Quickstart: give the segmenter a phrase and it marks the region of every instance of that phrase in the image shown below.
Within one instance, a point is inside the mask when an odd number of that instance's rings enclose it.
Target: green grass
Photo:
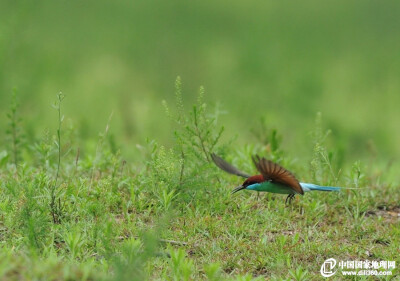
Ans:
[[[178,78],[177,82],[176,107],[164,106],[175,127],[174,144],[170,149],[153,140],[139,149],[142,155],[132,161],[126,161],[109,137],[109,126],[99,137],[95,154],[83,154],[74,144],[75,133],[63,123],[61,102],[68,103],[59,96],[55,108],[59,127],[55,135],[33,144],[23,143],[18,149],[24,157],[17,165],[6,149],[2,154],[0,180],[0,280],[204,280],[321,280],[319,270],[323,261],[332,257],[341,260],[398,260],[399,238],[399,199],[398,186],[386,181],[384,176],[373,167],[357,162],[349,169],[334,164],[334,157],[326,143],[329,135],[324,133],[322,117],[317,115],[308,164],[282,151],[279,132],[274,131],[263,137],[266,142],[238,147],[233,140],[221,144],[218,119],[202,100],[203,90],[199,95],[198,102],[188,111],[184,107]],[[246,192],[230,195],[230,189],[242,180],[219,171],[208,158],[211,151],[215,151],[236,165],[254,173],[249,156],[257,153],[279,162],[298,175],[300,180],[358,188],[336,193],[312,193],[296,199],[291,206],[285,206],[284,196]],[[18,115],[18,107],[13,105],[12,110]]]

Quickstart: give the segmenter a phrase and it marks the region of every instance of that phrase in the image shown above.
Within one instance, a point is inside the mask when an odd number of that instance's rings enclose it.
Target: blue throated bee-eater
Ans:
[[[292,201],[296,194],[304,195],[304,192],[313,191],[338,191],[342,188],[338,187],[320,186],[315,184],[299,182],[291,172],[279,165],[269,160],[255,156],[252,157],[253,162],[260,174],[252,176],[239,170],[235,167],[228,163],[220,157],[213,153],[211,155],[214,162],[221,169],[228,173],[246,178],[242,185],[235,188],[232,192],[232,194],[244,189],[282,194],[288,194],[285,203]]]

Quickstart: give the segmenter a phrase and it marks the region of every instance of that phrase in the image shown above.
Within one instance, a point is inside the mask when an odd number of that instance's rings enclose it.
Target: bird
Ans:
[[[341,187],[322,186],[310,183],[299,182],[293,173],[276,163],[263,157],[257,156],[259,155],[252,156],[252,160],[256,168],[260,174],[251,175],[241,171],[214,153],[212,153],[211,157],[216,166],[228,173],[245,178],[247,179],[239,186],[233,189],[232,194],[233,194],[241,190],[250,190],[262,192],[267,192],[281,194],[288,194],[284,204],[291,203],[296,194],[304,195],[305,192],[316,191],[337,192],[341,190]]]

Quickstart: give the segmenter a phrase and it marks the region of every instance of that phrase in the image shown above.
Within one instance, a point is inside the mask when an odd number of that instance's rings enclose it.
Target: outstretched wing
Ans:
[[[215,164],[221,169],[228,173],[246,178],[248,178],[251,176],[239,170],[235,167],[228,163],[220,157],[213,153],[212,152],[211,156]]]
[[[271,161],[264,158],[260,158],[259,156],[253,156],[252,158],[255,165],[257,169],[263,176],[267,180],[287,186],[291,188],[296,192],[303,195],[304,192],[299,182],[296,178],[292,173],[281,166]]]

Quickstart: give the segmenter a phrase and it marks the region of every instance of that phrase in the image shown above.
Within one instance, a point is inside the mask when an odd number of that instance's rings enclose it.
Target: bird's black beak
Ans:
[[[239,186],[233,189],[234,190],[230,193],[233,194],[237,192],[246,188],[247,187],[240,185],[242,186]]]

